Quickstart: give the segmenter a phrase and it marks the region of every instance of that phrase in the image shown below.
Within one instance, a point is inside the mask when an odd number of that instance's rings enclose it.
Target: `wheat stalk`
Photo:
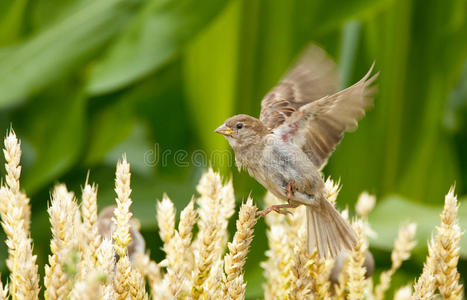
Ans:
[[[315,281],[311,278],[309,269],[310,265],[310,261],[308,256],[306,244],[306,232],[304,227],[298,232],[298,242],[294,250],[294,264],[292,268],[292,277],[293,275],[292,285],[290,293],[290,299],[307,299],[311,297],[314,286]]]
[[[113,284],[117,299],[126,299],[130,286],[130,282],[131,264],[129,260],[128,252],[127,248],[131,240],[130,231],[130,221],[132,214],[130,211],[130,206],[132,202],[130,196],[131,192],[130,183],[131,174],[130,173],[130,167],[124,155],[123,159],[117,163],[115,185],[115,189],[117,196],[116,200],[117,206],[114,211],[114,218],[113,220],[116,226],[116,229],[113,235],[115,252],[119,255],[119,259],[116,265],[116,270]]]
[[[253,204],[252,199],[248,197],[248,200],[240,207],[239,218],[236,225],[237,229],[232,242],[228,244],[229,253],[225,256],[224,261],[226,277],[225,287],[226,291],[225,293],[229,299],[244,299],[245,287],[246,286],[243,282],[243,267],[245,263],[250,245],[253,238],[253,228],[256,223],[256,214],[257,208]]]
[[[347,268],[348,278],[347,286],[349,291],[349,300],[357,300],[364,299],[365,283],[365,273],[366,271],[364,266],[365,254],[367,247],[364,235],[364,226],[361,221],[357,220],[354,224],[354,229],[357,237],[357,241],[350,253],[349,263]]]
[[[25,194],[20,191],[20,180],[21,168],[20,164],[21,154],[22,153],[20,141],[18,140],[14,131],[10,129],[4,141],[4,150],[3,150],[6,163],[5,164],[5,168],[6,172],[5,179],[6,185],[13,194],[16,199],[17,205],[22,208],[22,216],[24,228],[25,232],[29,232],[30,227],[31,209],[29,202],[29,198]]]
[[[416,244],[414,240],[416,229],[416,223],[411,223],[407,225],[400,228],[398,235],[394,243],[394,248],[391,255],[392,265],[390,269],[381,273],[380,278],[380,283],[376,286],[375,291],[375,299],[380,300],[384,299],[384,295],[385,291],[389,288],[391,277],[397,270],[401,265],[403,261],[407,260],[410,256],[411,251],[412,251]]]
[[[179,234],[175,229],[175,216],[176,214],[174,206],[172,202],[167,195],[164,195],[163,200],[157,204],[157,217],[161,238],[164,243],[163,249],[166,253],[166,258],[165,263],[167,267],[168,283],[172,298],[177,298],[182,290],[183,289],[184,281],[183,275],[185,274],[184,269],[183,253],[184,247],[183,241]]]
[[[84,237],[83,256],[81,264],[81,269],[80,278],[84,279],[84,276],[96,268],[97,260],[96,252],[101,242],[101,238],[98,232],[97,223],[98,214],[97,213],[97,187],[94,185],[89,185],[86,179],[85,185],[82,191],[81,213],[83,220],[83,229]]]
[[[193,298],[198,299],[205,293],[204,284],[210,275],[211,269],[215,262],[214,259],[218,252],[219,241],[222,237],[220,231],[222,224],[221,218],[223,218],[219,202],[222,186],[220,175],[214,173],[211,168],[208,172],[203,175],[197,187],[197,189],[201,196],[197,201],[200,207],[198,211],[200,218],[198,224],[199,228],[199,232],[195,242],[195,266],[192,289],[191,293]]]
[[[20,162],[21,156],[21,149],[20,144],[12,128],[8,133],[4,141],[4,150],[6,175],[5,178],[6,186],[0,187],[0,213],[2,220],[2,225],[7,237],[8,252],[9,256],[6,263],[10,271],[10,282],[8,286],[12,299],[37,299],[39,292],[39,282],[38,267],[36,263],[36,255],[33,254],[33,243],[29,233],[30,221],[30,209],[29,200],[26,195],[20,191],[20,182],[19,182],[21,170]]]
[[[435,272],[435,276],[440,293],[445,299],[462,299],[462,284],[459,283],[459,274],[456,267],[458,263],[460,251],[459,243],[462,234],[457,219],[457,211],[458,209],[457,198],[454,194],[454,189],[452,186],[445,198],[445,204],[443,212],[441,214],[441,225],[437,230],[437,234],[435,238],[435,245],[434,249],[437,263],[437,268]]]
[[[173,202],[165,194],[157,206],[157,220],[166,258],[159,263],[150,259],[149,253],[144,254],[144,241],[138,231],[138,221],[132,218],[131,207],[130,167],[125,157],[117,165],[115,184],[117,206],[102,217],[113,222],[109,234],[99,235],[98,227],[102,214],[97,218],[97,187],[86,182],[82,190],[81,211],[73,194],[62,184],[55,185],[48,210],[51,224],[52,236],[50,243],[51,254],[45,268],[44,287],[45,299],[210,299],[245,299],[246,286],[244,268],[253,238],[253,230],[256,223],[256,207],[250,197],[240,208],[234,235],[229,244],[228,223],[235,210],[235,199],[231,180],[223,184],[220,176],[211,169],[203,175],[197,188],[200,195],[196,201],[192,198],[181,212],[179,223],[176,227],[176,211]],[[401,226],[391,254],[392,267],[381,273],[379,283],[374,289],[366,269],[369,252],[366,236],[371,233],[368,216],[375,204],[375,197],[362,193],[355,208],[358,218],[353,222],[358,241],[350,253],[342,254],[337,265],[333,260],[319,258],[316,251],[309,256],[306,250],[305,211],[302,206],[294,210],[292,216],[270,214],[266,217],[268,245],[267,260],[261,264],[265,273],[264,299],[383,299],[393,276],[410,254],[415,245],[415,223]],[[4,285],[0,282],[0,299],[39,299],[39,279],[29,231],[30,223],[29,200],[20,189],[20,143],[11,129],[5,139],[6,176],[4,184],[0,186],[0,213],[9,253],[7,265],[10,270],[10,282]],[[393,299],[435,299],[438,295],[446,299],[462,299],[463,289],[457,267],[460,252],[459,243],[462,234],[457,218],[458,203],[452,187],[446,197],[440,225],[428,244],[428,255],[421,274],[414,284],[398,288]],[[327,200],[335,205],[340,186],[329,179],[325,182]],[[280,200],[269,194],[264,198],[267,206],[278,204]],[[138,251],[131,250],[132,236],[138,243]],[[348,209],[340,213],[348,220]],[[332,281],[339,283],[331,286],[330,273],[332,268]],[[150,293],[146,292],[145,284],[149,285]]]
[[[67,269],[67,265],[73,267],[73,257],[78,250],[80,229],[81,223],[79,210],[73,193],[68,191],[65,185],[59,183],[55,188],[52,194],[51,204],[48,210],[52,232],[52,239],[50,243],[50,247],[52,255],[49,255],[49,263],[45,268],[45,275],[44,284],[46,288],[45,294],[47,299],[61,299],[67,296],[72,287],[72,277],[76,275],[76,271]]]

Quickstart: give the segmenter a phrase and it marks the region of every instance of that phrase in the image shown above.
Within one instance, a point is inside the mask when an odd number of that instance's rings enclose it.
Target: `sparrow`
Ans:
[[[113,235],[116,229],[116,226],[113,220],[115,218],[114,213],[116,207],[115,205],[111,205],[104,208],[99,214],[97,222],[98,231],[99,235],[103,238],[107,238],[112,239],[112,242],[114,242]],[[145,250],[145,241],[140,231],[140,225],[138,220],[133,217],[130,221],[130,232],[131,240],[128,246],[128,254],[131,262],[134,258],[138,254],[144,254]],[[116,261],[120,260],[118,254],[115,253]]]
[[[260,211],[258,215],[263,216],[272,211],[284,214],[291,212],[283,209],[305,205],[307,218],[307,247],[309,254],[316,248],[320,257],[335,257],[344,249],[350,250],[356,242],[356,235],[350,226],[326,198],[325,186],[321,172],[329,157],[341,140],[345,132],[355,130],[359,119],[363,117],[367,108],[372,105],[375,88],[372,84],[379,74],[371,75],[374,64],[361,80],[344,90],[338,91],[339,78],[336,66],[326,52],[312,43],[305,50],[294,65],[281,80],[262,100],[259,119],[245,114],[235,115],[227,120],[214,131],[224,135],[234,152],[236,164],[239,170],[244,169],[260,183],[277,197],[288,202],[285,204],[275,205]]]

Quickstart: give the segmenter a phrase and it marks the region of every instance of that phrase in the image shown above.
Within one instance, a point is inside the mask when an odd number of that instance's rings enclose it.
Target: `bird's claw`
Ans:
[[[269,208],[267,208],[260,211],[258,211],[257,210],[256,215],[260,217],[264,217],[273,210]]]
[[[291,207],[287,205],[274,205],[267,208],[257,212],[256,215],[263,217],[270,213],[270,212],[274,211],[280,214],[286,215],[288,214],[292,215],[293,213],[289,211],[282,209],[286,207]]]
[[[274,209],[274,211],[280,214],[287,215],[293,215],[293,213],[287,210],[281,209]]]

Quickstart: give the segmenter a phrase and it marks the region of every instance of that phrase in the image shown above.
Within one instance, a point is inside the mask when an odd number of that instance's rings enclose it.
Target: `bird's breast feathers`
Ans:
[[[287,186],[290,182],[294,187],[295,193],[294,197],[296,201],[309,204],[314,193],[317,182],[321,178],[319,172],[303,151],[295,145],[282,141],[280,137],[275,135],[270,137],[262,151],[262,154],[257,156],[254,161],[246,165],[249,174],[279,198],[287,200]]]

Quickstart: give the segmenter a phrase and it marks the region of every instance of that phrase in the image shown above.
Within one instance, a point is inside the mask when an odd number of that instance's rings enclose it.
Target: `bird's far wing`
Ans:
[[[271,90],[262,100],[260,118],[264,125],[271,130],[283,124],[287,117],[288,117],[302,106],[325,96],[338,92],[339,78],[336,65],[323,49],[313,44],[308,46],[289,72],[283,78],[278,85]]]
[[[301,107],[288,118],[285,121],[282,125],[274,130],[274,133],[280,135],[283,140],[293,143],[300,147],[312,161],[317,168],[321,169],[326,163],[328,158],[332,153],[344,135],[344,132],[356,129],[358,120],[363,117],[367,108],[372,105],[372,100],[376,87],[372,84],[378,76],[378,73],[370,77],[374,63],[368,73],[358,82],[344,90],[332,95],[324,97]]]

